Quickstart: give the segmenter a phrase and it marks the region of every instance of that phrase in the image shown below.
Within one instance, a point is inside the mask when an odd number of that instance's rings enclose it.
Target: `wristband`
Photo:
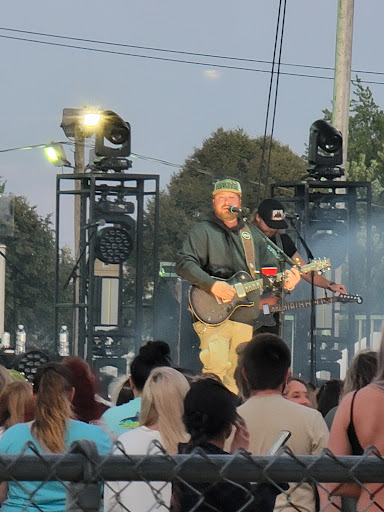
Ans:
[[[331,286],[335,285],[336,283],[332,281],[331,281],[328,286],[327,289],[331,291],[332,291],[331,288]]]

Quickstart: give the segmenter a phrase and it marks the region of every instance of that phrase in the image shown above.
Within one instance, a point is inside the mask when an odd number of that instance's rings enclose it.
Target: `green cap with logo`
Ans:
[[[216,182],[213,190],[212,194],[214,197],[216,193],[223,191],[227,191],[236,193],[241,196],[242,192],[240,183],[238,181],[230,179],[225,179]]]

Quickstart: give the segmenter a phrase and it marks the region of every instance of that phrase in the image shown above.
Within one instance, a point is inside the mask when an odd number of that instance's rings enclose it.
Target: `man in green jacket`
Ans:
[[[213,212],[204,220],[196,224],[189,232],[180,251],[176,265],[176,272],[190,283],[212,295],[220,302],[229,302],[236,297],[236,288],[222,279],[228,279],[238,271],[250,272],[241,238],[250,238],[253,243],[254,253],[254,262],[257,272],[263,267],[277,266],[275,254],[252,224],[248,224],[235,210],[241,209],[241,184],[234,180],[226,179],[216,182],[213,192]],[[216,374],[230,390],[236,393],[237,389],[233,376],[237,363],[236,347],[241,343],[249,341],[252,337],[254,322],[259,313],[258,304],[261,290],[256,290],[247,294],[247,299],[255,303],[252,307],[238,307],[229,318],[219,325],[209,325],[195,318],[193,325],[200,339],[200,358],[204,366],[203,372]],[[285,282],[285,289],[293,289],[300,280],[300,275],[296,269],[288,270]]]

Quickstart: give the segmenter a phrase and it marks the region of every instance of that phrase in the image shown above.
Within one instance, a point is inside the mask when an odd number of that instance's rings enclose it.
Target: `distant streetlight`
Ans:
[[[52,142],[51,144],[46,146],[44,150],[50,162],[57,167],[72,167],[71,163],[67,160],[63,146],[61,143],[56,143]]]

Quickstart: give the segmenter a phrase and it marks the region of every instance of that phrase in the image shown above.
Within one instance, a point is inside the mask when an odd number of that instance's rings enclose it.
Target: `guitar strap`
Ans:
[[[255,261],[255,256],[253,238],[249,229],[246,225],[240,229],[241,239],[244,251],[246,262],[251,276],[254,281],[256,279],[256,275],[260,272],[256,270]]]

